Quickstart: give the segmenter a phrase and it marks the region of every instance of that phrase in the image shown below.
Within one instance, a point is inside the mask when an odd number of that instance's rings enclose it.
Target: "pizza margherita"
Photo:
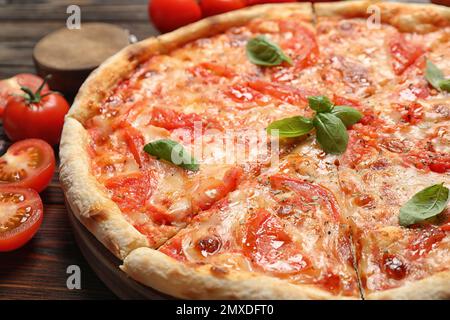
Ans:
[[[122,270],[137,281],[175,297],[213,299],[355,299],[450,298],[450,214],[447,188],[450,184],[450,85],[444,76],[450,76],[450,9],[438,6],[348,1],[339,3],[262,5],[212,17],[163,35],[131,45],[102,64],[83,85],[65,122],[61,146],[61,179],[69,205],[78,219],[113,253],[123,261]],[[270,127],[279,129],[280,136],[268,134]]]

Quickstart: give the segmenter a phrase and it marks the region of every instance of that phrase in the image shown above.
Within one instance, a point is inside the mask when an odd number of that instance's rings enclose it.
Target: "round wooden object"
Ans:
[[[145,286],[128,277],[124,272],[118,269],[122,262],[111,253],[83,226],[73,214],[69,206],[66,201],[66,207],[68,211],[69,221],[73,229],[76,241],[83,255],[92,269],[108,288],[121,299],[146,299],[157,300],[174,299],[151,288]]]
[[[71,29],[63,28],[55,31],[42,38],[36,45],[33,52],[33,59],[38,74],[43,77],[51,73],[52,77],[49,82],[50,87],[54,90],[62,92],[70,96],[74,96],[88,75],[105,60],[130,43],[129,38],[130,36],[128,31],[112,24],[100,23],[82,23],[80,29]]]

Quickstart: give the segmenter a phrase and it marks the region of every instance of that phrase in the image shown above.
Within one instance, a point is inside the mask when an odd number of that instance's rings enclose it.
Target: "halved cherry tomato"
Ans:
[[[5,108],[8,101],[14,95],[19,95],[23,93],[20,88],[23,87],[27,87],[34,91],[37,90],[44,80],[38,76],[31,74],[18,74],[13,77],[6,79],[0,81],[0,117],[2,117]],[[42,91],[44,93],[50,90],[46,83]]]
[[[246,0],[201,0],[200,5],[202,11],[203,17],[206,17],[223,13],[230,11],[235,10],[242,8],[246,6]]]
[[[31,138],[42,139],[53,145],[58,144],[61,136],[65,114],[69,111],[69,106],[64,97],[59,94],[51,92],[44,92],[45,80],[35,92],[30,88],[21,88],[25,93],[23,97],[14,97],[9,99],[4,112],[3,119],[4,130],[7,135],[12,141],[16,141]]]
[[[196,0],[150,0],[148,7],[148,13],[153,23],[160,32],[168,32],[190,23],[200,20],[202,15],[200,7]]]
[[[43,204],[37,192],[31,189],[6,186],[0,186],[0,252],[12,251],[26,244],[35,234],[41,225],[43,217]]]
[[[27,139],[13,144],[8,150],[0,159],[0,186],[17,187],[21,187],[30,188],[40,192],[48,185],[52,178],[55,168],[55,156],[52,147],[43,140],[35,139]]]

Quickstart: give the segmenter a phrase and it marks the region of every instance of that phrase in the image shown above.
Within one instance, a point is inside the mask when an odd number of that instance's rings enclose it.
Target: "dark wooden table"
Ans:
[[[0,253],[0,299],[115,299],[113,293],[107,289],[90,268],[76,245],[68,219],[58,178],[57,171],[51,184],[41,195],[45,208],[43,225],[33,240],[24,247],[12,253]],[[32,51],[35,43],[49,32],[65,26],[67,17],[66,10],[68,5],[75,4],[81,7],[81,22],[107,22],[116,24],[126,28],[140,40],[157,33],[148,21],[146,0],[0,0],[0,80],[24,72],[35,73],[32,58]],[[66,285],[68,275],[66,271],[69,265],[78,265],[81,269],[81,290],[69,290]],[[0,154],[3,154],[10,143],[4,135],[0,124]]]

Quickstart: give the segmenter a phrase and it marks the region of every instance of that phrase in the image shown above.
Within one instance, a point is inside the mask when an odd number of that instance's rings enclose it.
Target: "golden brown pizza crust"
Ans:
[[[303,13],[306,18],[313,19],[311,3],[293,3],[255,6],[205,19],[167,34],[145,40],[129,46],[110,58],[94,71],[82,86],[66,119],[60,147],[61,165],[61,182],[69,205],[77,218],[107,247],[118,257],[124,260],[123,270],[136,280],[171,295],[182,298],[283,299],[330,299],[343,298],[311,286],[294,284],[275,278],[247,273],[232,272],[222,276],[214,275],[207,266],[194,268],[179,262],[153,249],[148,248],[148,241],[122,215],[117,205],[107,196],[106,192],[90,172],[90,167],[87,149],[88,135],[82,123],[91,117],[93,110],[106,96],[115,83],[130,74],[140,62],[144,61],[154,54],[165,53],[187,42],[223,31],[233,26],[238,26],[258,17],[281,17],[294,13]],[[379,3],[382,14],[382,21],[393,25],[404,31],[428,32],[450,24],[450,9],[433,5],[413,5],[386,3]],[[449,271],[399,288],[371,294],[367,298],[371,299],[424,298],[450,298]],[[367,17],[367,8],[373,2],[363,1],[314,4],[318,16]]]
[[[61,159],[60,170],[60,179],[63,187],[67,202],[75,215],[113,254],[122,259],[132,250],[136,248],[148,245],[146,237],[141,234],[125,220],[118,207],[104,192],[103,188],[89,172],[90,164],[86,148],[88,139],[87,131],[83,127],[77,120],[67,116],[66,120],[60,146],[60,155]]]
[[[398,288],[372,293],[366,296],[366,299],[377,299],[389,300],[393,299],[398,300],[425,300],[450,299],[450,272],[446,271],[414,282],[410,282]]]
[[[143,284],[175,297],[190,299],[303,299],[351,299],[351,297],[336,296],[312,286],[294,284],[287,281],[272,277],[246,272],[229,272],[222,274],[211,272],[211,265],[206,265],[195,267],[179,262],[158,251],[147,248],[139,248],[130,253],[124,260],[124,264],[121,268],[134,279]]]
[[[393,25],[403,32],[412,32],[425,33],[437,30],[437,29],[450,26],[450,8],[432,4],[418,4],[392,3],[377,1],[340,1],[342,2],[318,3],[314,4],[315,13],[317,17],[336,17],[353,18],[358,17],[367,18],[373,14],[375,9],[379,9],[381,22]]]

